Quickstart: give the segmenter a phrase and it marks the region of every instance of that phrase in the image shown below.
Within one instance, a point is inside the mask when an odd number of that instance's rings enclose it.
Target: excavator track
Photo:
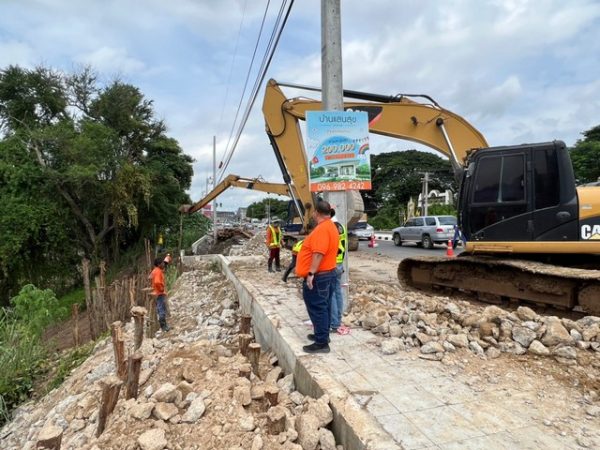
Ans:
[[[568,310],[576,310],[595,315],[600,315],[600,270],[563,267],[531,261],[512,259],[503,259],[481,256],[463,256],[456,258],[430,257],[410,257],[401,261],[398,268],[398,277],[401,284],[423,290],[433,291],[442,288],[448,288],[478,295],[480,300],[497,302],[502,300],[531,302]]]

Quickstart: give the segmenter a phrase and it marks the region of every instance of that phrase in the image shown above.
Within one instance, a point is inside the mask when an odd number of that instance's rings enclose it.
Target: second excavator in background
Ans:
[[[260,192],[271,193],[292,197],[291,193],[291,189],[288,185],[280,183],[273,183],[265,181],[260,178],[246,178],[231,174],[227,176],[218,184],[203,198],[191,206],[186,212],[190,214],[195,213],[207,205],[226,190],[231,187],[235,187],[260,191]]]

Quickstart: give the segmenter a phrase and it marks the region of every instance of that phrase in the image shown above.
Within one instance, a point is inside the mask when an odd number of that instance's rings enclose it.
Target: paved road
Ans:
[[[373,248],[368,248],[368,241],[360,241],[359,248],[359,252],[364,252],[373,255],[382,254],[391,258],[397,259],[399,261],[407,257],[418,256],[441,256],[445,255],[446,249],[446,245],[435,245],[434,249],[428,250],[417,247],[416,244],[407,243],[400,247],[396,247],[392,241],[377,241],[379,247]]]

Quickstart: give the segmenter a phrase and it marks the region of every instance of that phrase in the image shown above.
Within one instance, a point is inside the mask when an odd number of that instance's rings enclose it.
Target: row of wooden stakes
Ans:
[[[98,425],[96,431],[96,437],[100,436],[105,429],[108,417],[113,411],[117,403],[120,392],[124,383],[126,384],[125,393],[125,399],[137,398],[139,389],[139,381],[142,357],[139,351],[143,341],[144,333],[144,319],[147,314],[146,308],[139,306],[131,307],[131,313],[134,319],[134,335],[133,352],[129,352],[127,359],[125,359],[125,343],[122,324],[119,320],[111,324],[112,341],[115,359],[116,374],[102,380],[102,394],[98,418]],[[60,450],[62,441],[63,429],[57,426],[47,426],[41,431],[35,447],[51,450]]]
[[[261,345],[253,341],[253,337],[251,333],[251,316],[243,314],[240,318],[239,343],[239,350],[242,355],[248,358],[249,364],[242,365],[239,369],[239,376],[250,379],[251,372],[260,379],[259,368],[259,364],[261,352]],[[274,385],[267,385],[264,391],[264,397],[265,405],[268,409],[267,414],[267,432],[271,434],[277,434],[285,431],[286,416],[284,408],[279,407],[275,408],[279,402],[279,388]]]
[[[139,381],[142,359],[142,355],[139,351],[143,341],[144,335],[144,322],[147,311],[145,307],[136,306],[131,309],[131,313],[134,319],[134,335],[133,352],[129,350],[127,358],[125,358],[125,341],[123,335],[123,329],[121,321],[114,322],[111,326],[111,332],[113,348],[115,360],[116,376],[111,376],[102,382],[102,397],[100,407],[96,436],[99,436],[104,431],[107,419],[114,409],[116,405],[123,383],[125,383],[125,399],[137,398],[139,389]]]

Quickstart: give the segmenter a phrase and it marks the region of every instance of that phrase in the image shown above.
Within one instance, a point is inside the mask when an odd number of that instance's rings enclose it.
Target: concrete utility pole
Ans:
[[[321,0],[322,59],[322,97],[323,111],[343,111],[343,80],[341,42],[341,13],[340,0]],[[325,194],[325,199],[336,206],[336,216],[338,221],[347,228],[347,207],[345,191],[333,191]],[[345,308],[348,306],[348,276],[349,272],[348,263],[348,256],[344,260],[344,273],[342,277],[342,290]]]
[[[217,238],[217,204],[216,200],[213,200],[213,229],[214,241],[216,244]],[[216,136],[213,136],[213,190],[216,185]]]
[[[421,180],[423,184],[422,187],[422,200],[421,204],[422,210],[422,215],[427,217],[428,213],[428,191],[429,173],[425,171],[424,176]]]

